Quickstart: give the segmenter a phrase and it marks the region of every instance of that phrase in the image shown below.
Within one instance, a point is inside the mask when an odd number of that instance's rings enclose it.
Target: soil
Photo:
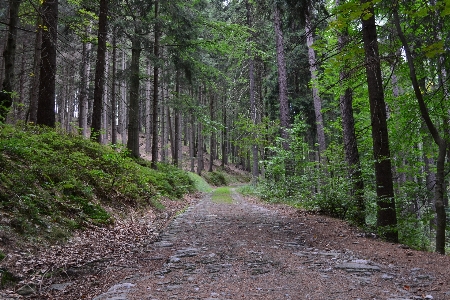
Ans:
[[[94,228],[78,235],[65,245],[56,246],[38,254],[30,254],[7,258],[9,267],[22,274],[20,290],[0,292],[0,299],[92,299],[96,300],[187,299],[450,299],[450,257],[431,253],[412,250],[402,245],[383,242],[376,238],[371,238],[342,221],[324,216],[297,210],[288,206],[267,204],[251,198],[245,198],[233,192],[234,203],[214,203],[210,194],[187,198],[182,201],[168,201],[164,204],[169,208],[163,215],[149,213],[137,214],[111,228]]]

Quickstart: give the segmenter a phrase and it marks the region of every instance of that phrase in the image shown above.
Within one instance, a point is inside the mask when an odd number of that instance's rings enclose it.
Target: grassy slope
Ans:
[[[113,222],[112,212],[116,214],[124,213],[130,208],[152,206],[158,209],[164,209],[159,202],[160,197],[178,198],[195,188],[187,173],[168,165],[159,164],[157,171],[151,169],[146,161],[135,161],[129,158],[124,149],[115,149],[97,144],[78,136],[70,136],[47,129],[26,126],[20,128],[0,124],[0,234],[19,234],[19,237],[54,241],[69,236],[71,231],[85,226],[107,224]],[[2,245],[0,242],[0,255]]]

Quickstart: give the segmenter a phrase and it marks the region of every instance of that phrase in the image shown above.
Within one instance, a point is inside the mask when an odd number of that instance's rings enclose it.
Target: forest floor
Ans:
[[[79,234],[64,245],[51,247],[38,255],[24,256],[17,252],[17,260],[9,260],[11,267],[25,274],[31,269],[36,270],[42,269],[39,276],[25,278],[19,291],[0,291],[0,299],[92,299],[96,300],[191,299],[422,299],[450,299],[450,257],[431,253],[412,250],[402,245],[389,243],[367,237],[357,229],[339,220],[294,209],[285,205],[266,204],[250,197],[243,197],[231,189],[233,201],[215,202],[209,194],[186,197],[183,201],[165,201],[166,211],[160,215],[149,213],[136,214],[110,228],[94,228]]]

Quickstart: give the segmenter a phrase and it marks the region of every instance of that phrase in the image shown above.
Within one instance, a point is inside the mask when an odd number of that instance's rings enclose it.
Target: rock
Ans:
[[[348,263],[344,263],[336,265],[335,268],[339,269],[343,269],[349,272],[353,272],[380,271],[381,269],[377,266],[362,263],[352,262],[346,262]]]
[[[30,284],[30,285],[27,284],[18,289],[16,293],[22,296],[29,296],[35,293],[36,291],[35,286]]]
[[[64,290],[69,286],[73,284],[72,282],[68,282],[68,283],[57,284],[53,284],[48,288],[51,290],[55,290],[62,291]]]

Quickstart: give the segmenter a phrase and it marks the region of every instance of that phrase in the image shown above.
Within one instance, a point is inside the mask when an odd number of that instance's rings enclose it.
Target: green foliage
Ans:
[[[196,190],[200,192],[209,192],[213,191],[213,190],[210,185],[206,182],[204,178],[194,173],[190,172],[188,172],[188,175],[192,182]]]
[[[211,172],[206,172],[202,174],[208,184],[215,186],[225,186],[229,184],[229,182],[226,177],[226,175],[224,172],[218,171],[215,171]]]
[[[110,206],[120,210],[126,210],[130,206],[153,206],[159,209],[164,207],[157,201],[161,197],[178,198],[194,189],[193,182],[186,173],[172,166],[160,164],[157,171],[149,168],[147,162],[141,161],[137,163],[128,156],[128,152],[122,148],[103,146],[78,136],[71,136],[46,128],[32,126],[14,127],[5,125],[0,127],[0,209],[14,216],[9,224],[14,230],[22,234],[34,234],[45,231],[45,238],[60,239],[69,235],[71,230],[90,224],[103,225],[114,221],[106,208]]]

